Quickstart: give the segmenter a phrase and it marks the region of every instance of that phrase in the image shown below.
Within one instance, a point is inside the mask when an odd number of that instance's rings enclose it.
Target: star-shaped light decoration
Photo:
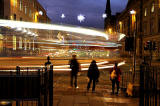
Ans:
[[[62,14],[61,17],[63,19],[66,17],[65,14]]]
[[[107,14],[103,13],[105,14],[102,14],[102,17],[105,18],[107,17]]]
[[[85,16],[81,14],[80,13],[77,17],[78,21],[83,22],[85,20]]]

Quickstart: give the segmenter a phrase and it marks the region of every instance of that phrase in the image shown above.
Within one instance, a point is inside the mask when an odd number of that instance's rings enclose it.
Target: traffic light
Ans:
[[[134,51],[134,37],[126,37],[125,42],[125,51]]]
[[[157,49],[156,44],[156,42],[151,41],[147,41],[144,46],[144,50],[156,50]]]
[[[156,50],[157,49],[156,42],[153,42],[153,50]]]

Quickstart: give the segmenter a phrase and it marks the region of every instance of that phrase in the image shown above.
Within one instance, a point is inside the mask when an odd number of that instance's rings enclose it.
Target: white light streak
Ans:
[[[106,38],[104,39],[108,40],[108,34],[107,34],[103,31],[90,29],[88,28],[83,28],[77,27],[71,26],[73,27],[69,26],[60,25],[52,24],[53,25],[49,24],[36,23],[28,22],[15,21],[11,20],[0,20],[0,26],[4,26],[5,28],[5,26],[12,27],[19,27],[31,29],[37,29],[52,30],[63,31],[77,33],[84,35],[96,36],[100,36]]]

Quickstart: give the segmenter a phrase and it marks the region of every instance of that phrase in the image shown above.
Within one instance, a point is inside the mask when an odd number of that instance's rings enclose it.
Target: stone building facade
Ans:
[[[113,26],[117,32],[124,33],[125,35],[133,37],[135,31],[136,41],[136,53],[138,57],[141,56],[147,56],[151,55],[149,50],[146,50],[144,49],[147,44],[147,42],[154,42],[156,49],[157,50],[152,50],[153,59],[154,58],[156,59],[160,57],[160,0],[128,0],[128,3],[126,7],[116,18],[116,24]],[[132,24],[132,17],[130,13],[131,10],[135,10],[136,12],[136,19],[135,28],[133,31]],[[122,47],[122,55],[125,56],[129,56],[133,54],[132,52],[125,51],[125,41],[122,41],[123,46]]]
[[[16,24],[14,28],[12,28],[4,27],[0,26],[0,56],[20,56],[31,55],[40,53],[39,46],[36,42],[40,39],[43,38],[48,38],[51,34],[53,32],[49,31],[32,29],[18,28],[17,29]],[[0,19],[4,19],[11,20],[19,21],[44,23],[50,23],[51,21],[47,15],[46,11],[45,10],[37,0],[0,0]],[[40,35],[44,34],[43,35],[43,36]]]

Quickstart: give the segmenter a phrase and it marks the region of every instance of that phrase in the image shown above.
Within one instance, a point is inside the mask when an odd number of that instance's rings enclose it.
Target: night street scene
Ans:
[[[0,0],[0,106],[160,106],[160,0]]]

